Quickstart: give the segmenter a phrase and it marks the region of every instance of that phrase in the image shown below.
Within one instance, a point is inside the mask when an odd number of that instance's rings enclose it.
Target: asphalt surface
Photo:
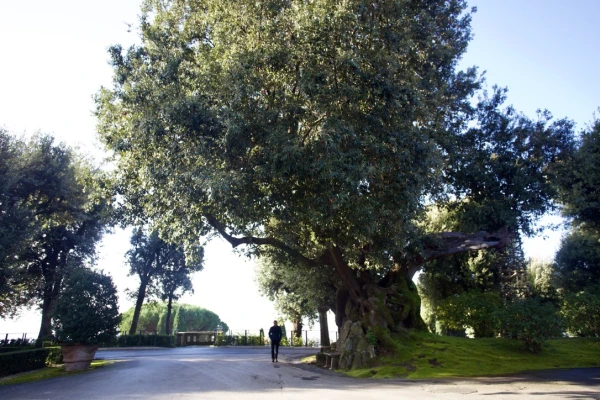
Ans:
[[[349,378],[340,374],[315,367],[296,364],[301,356],[315,353],[318,349],[302,348],[280,348],[279,363],[271,363],[269,348],[255,348],[233,347],[223,348],[201,347],[187,347],[172,349],[98,350],[97,358],[116,360],[114,364],[90,372],[26,384],[0,387],[0,400],[19,399],[234,399],[321,399],[334,400],[397,399],[431,399],[466,400],[478,398],[511,399],[533,398],[538,399],[600,399],[600,368],[539,372],[511,377],[422,381],[394,380],[366,380]]]

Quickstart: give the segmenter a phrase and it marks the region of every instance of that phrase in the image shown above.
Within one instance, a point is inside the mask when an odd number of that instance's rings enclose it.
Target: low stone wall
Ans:
[[[178,347],[194,345],[213,345],[216,336],[215,332],[183,332],[177,333],[176,346]]]

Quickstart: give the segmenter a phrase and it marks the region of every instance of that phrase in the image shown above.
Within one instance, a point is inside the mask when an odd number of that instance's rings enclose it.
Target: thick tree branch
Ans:
[[[250,236],[239,237],[235,237],[227,233],[225,226],[218,221],[213,215],[207,214],[203,214],[210,226],[211,226],[226,240],[231,244],[233,248],[243,244],[254,245],[268,245],[279,249],[285,252],[310,266],[324,265],[321,259],[310,259],[298,251],[284,243],[274,238],[262,238]]]
[[[478,232],[470,235],[454,232],[445,232],[428,235],[428,243],[423,254],[423,263],[439,258],[470,251],[476,251],[494,248],[501,249],[507,246],[512,236],[507,229],[503,229],[492,234],[485,232]]]
[[[504,228],[494,233],[480,232],[472,234],[465,234],[457,232],[444,232],[427,235],[423,240],[424,244],[423,252],[417,257],[406,263],[397,260],[397,266],[392,272],[398,272],[402,268],[407,276],[411,279],[417,271],[421,269],[424,264],[435,259],[442,258],[457,254],[474,251],[478,251],[495,248],[502,249],[508,245],[512,237],[511,233],[508,229]]]

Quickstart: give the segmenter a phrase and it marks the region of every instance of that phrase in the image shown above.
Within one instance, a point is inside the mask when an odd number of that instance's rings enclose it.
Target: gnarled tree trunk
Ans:
[[[302,316],[295,318],[292,320],[294,336],[296,338],[302,338],[302,327],[303,329]]]
[[[364,268],[353,269],[344,258],[342,250],[334,245],[316,259],[308,258],[288,245],[273,238],[235,237],[227,233],[225,227],[213,215],[205,215],[208,223],[220,233],[223,238],[231,243],[234,248],[242,244],[267,245],[276,247],[310,266],[319,266],[326,265],[334,268],[343,286],[336,292],[336,323],[341,331],[337,344],[337,349],[340,355],[340,368],[357,368],[365,366],[375,355],[375,345],[385,351],[394,351],[395,345],[389,333],[406,329],[427,329],[420,315],[420,299],[416,286],[412,281],[414,274],[428,261],[456,254],[493,248],[502,249],[508,244],[513,234],[506,228],[492,234],[481,232],[470,234],[447,232],[432,234],[422,238],[422,248],[420,253],[407,258],[403,255],[398,257],[394,265],[382,279],[377,279],[365,265],[368,246],[358,262]]]
[[[463,252],[480,250],[494,247],[501,248],[505,246],[509,234],[500,237],[481,232],[473,235],[466,235],[453,233],[439,234],[425,251],[420,259],[404,264],[397,262],[382,279],[376,280],[368,270],[354,270],[348,264],[339,248],[331,248],[325,258],[325,262],[335,268],[343,283],[343,289],[339,290],[336,297],[336,322],[340,327],[340,335],[337,345],[337,351],[341,354],[339,368],[363,368],[376,354],[376,346],[385,351],[395,351],[395,345],[390,334],[408,329],[425,330],[426,326],[420,315],[420,298],[416,286],[412,280],[415,273],[429,260]]]

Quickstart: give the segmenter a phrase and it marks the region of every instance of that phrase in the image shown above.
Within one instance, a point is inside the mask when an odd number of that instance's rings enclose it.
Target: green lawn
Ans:
[[[479,339],[458,338],[411,332],[408,337],[398,338],[397,342],[399,351],[393,356],[384,356],[374,359],[371,367],[344,372],[349,376],[358,377],[388,378],[399,377],[415,379],[457,377],[469,377],[505,375],[534,370],[585,367],[600,367],[600,338],[570,338],[548,340],[540,354],[533,354],[525,351],[522,343],[517,341],[497,338]]]
[[[57,377],[70,375],[80,373],[84,373],[88,371],[103,367],[106,365],[114,363],[114,361],[94,360],[91,364],[90,369],[86,371],[68,372],[64,372],[64,365],[53,366],[13,375],[0,378],[0,386],[7,385],[25,383],[47,379]]]

